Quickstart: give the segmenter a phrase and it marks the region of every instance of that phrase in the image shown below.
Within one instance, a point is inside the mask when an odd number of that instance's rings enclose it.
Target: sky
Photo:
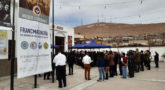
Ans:
[[[54,0],[54,12],[55,18],[54,20],[56,24],[66,25],[69,26],[73,27],[83,25],[99,22],[116,23],[136,24],[141,24],[160,23],[164,23],[165,21],[165,0]],[[52,17],[52,12],[51,13],[51,17]],[[49,20],[52,21],[52,18]]]

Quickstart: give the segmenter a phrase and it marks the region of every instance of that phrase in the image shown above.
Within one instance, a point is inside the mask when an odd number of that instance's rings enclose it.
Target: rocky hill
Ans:
[[[99,37],[108,37],[125,36],[136,36],[148,34],[153,34],[151,35],[158,33],[165,33],[165,23],[153,24],[121,24],[109,23],[105,23],[101,22],[103,23],[97,23],[86,25],[80,26],[73,28],[75,29],[75,33],[78,34],[83,35],[87,38],[93,38],[98,36]]]

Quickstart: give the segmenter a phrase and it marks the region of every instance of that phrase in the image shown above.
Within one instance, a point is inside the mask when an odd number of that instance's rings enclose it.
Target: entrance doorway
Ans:
[[[63,53],[64,49],[64,37],[61,37],[57,36],[56,35],[55,40],[56,45],[60,46],[60,48],[62,51]]]

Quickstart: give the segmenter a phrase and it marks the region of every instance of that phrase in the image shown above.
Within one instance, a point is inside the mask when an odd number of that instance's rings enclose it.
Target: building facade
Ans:
[[[55,45],[61,46],[59,47],[64,51],[68,51],[68,47],[73,46],[74,46],[74,29],[70,27],[66,26],[60,25],[55,24],[54,33],[54,39]],[[51,35],[51,44],[52,42],[52,34]],[[52,30],[52,27],[50,26],[51,27],[50,30]],[[52,33],[52,31],[50,32]]]

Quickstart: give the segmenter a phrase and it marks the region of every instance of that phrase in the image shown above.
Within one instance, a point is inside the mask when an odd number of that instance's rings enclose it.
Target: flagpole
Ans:
[[[10,67],[11,69],[10,72],[11,70],[10,75],[11,73],[10,78],[10,90],[14,90],[14,69],[15,55],[15,40],[14,42],[15,38],[15,0],[13,0],[13,20],[12,24],[13,22],[12,29],[12,40],[11,53],[11,67]]]
[[[54,83],[54,74],[55,68],[53,63],[54,53],[54,44],[55,46],[54,39],[54,0],[52,0],[52,46],[53,44],[52,53],[52,83]]]

